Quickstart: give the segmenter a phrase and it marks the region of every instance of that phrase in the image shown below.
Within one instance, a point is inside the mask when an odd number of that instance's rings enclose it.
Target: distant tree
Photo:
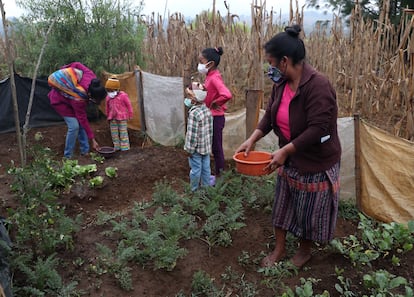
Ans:
[[[361,6],[361,12],[364,17],[374,19],[378,19],[381,9],[385,0],[307,0],[308,7],[313,7],[318,9],[331,10],[337,11],[344,17],[348,17],[357,3]],[[390,0],[390,6],[389,17],[391,21],[395,24],[399,23],[402,14],[403,8],[414,8],[414,0]]]
[[[49,44],[44,55],[44,63],[40,66],[39,73],[43,75],[48,75],[60,66],[73,61],[79,61],[99,72],[103,70],[118,72],[124,71],[128,65],[141,64],[141,44],[144,37],[144,28],[139,22],[139,17],[142,7],[143,1],[137,6],[133,6],[131,0],[81,0],[73,1],[65,0],[61,1],[49,0],[16,0],[17,4],[28,12],[28,13],[13,23],[13,36],[16,53],[16,69],[24,74],[33,72],[32,67],[42,45],[43,35],[50,21],[57,16],[57,20],[49,39]]]

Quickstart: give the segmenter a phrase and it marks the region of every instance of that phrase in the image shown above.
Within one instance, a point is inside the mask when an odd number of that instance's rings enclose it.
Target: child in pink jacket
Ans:
[[[124,92],[120,90],[120,81],[116,78],[109,78],[106,83],[105,87],[108,93],[106,100],[106,107],[107,119],[110,123],[110,127],[112,139],[114,145],[114,149],[117,150],[126,151],[130,149],[130,146],[127,128],[127,120],[131,119],[133,115],[133,111],[128,95]]]
[[[212,151],[214,156],[215,166],[215,172],[216,176],[220,176],[220,173],[224,170],[225,164],[224,153],[222,143],[222,136],[225,123],[225,112],[227,109],[226,103],[233,97],[230,91],[224,83],[220,72],[217,68],[220,62],[220,58],[223,53],[223,49],[219,47],[217,48],[205,48],[199,56],[198,71],[202,74],[206,75],[204,86],[204,89],[208,92],[205,101],[206,106],[210,108],[213,118],[213,132]]]

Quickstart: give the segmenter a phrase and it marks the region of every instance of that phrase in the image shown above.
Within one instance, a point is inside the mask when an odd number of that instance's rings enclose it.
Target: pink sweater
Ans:
[[[78,121],[80,125],[84,128],[87,134],[89,139],[93,139],[94,135],[87,118],[86,108],[88,103],[87,100],[73,100],[66,98],[57,90],[52,88],[48,95],[51,105],[55,109],[57,113],[63,117],[75,117]],[[79,83],[85,90],[88,90],[89,86],[91,82],[96,76],[93,71],[88,68],[82,64],[78,62],[74,62],[67,65],[61,67],[61,69],[72,67],[83,71],[83,76]]]
[[[110,98],[108,95],[106,98],[106,107],[107,119],[110,120],[127,120],[132,118],[133,114],[133,110],[128,96],[125,92],[121,91],[114,98]]]
[[[206,77],[204,85],[207,92],[206,96],[205,101],[206,106],[209,107],[213,116],[220,116],[224,115],[224,114],[227,109],[227,107],[225,103],[231,99],[232,95],[228,88],[227,88],[224,83],[220,72],[216,69],[209,71]],[[220,107],[217,109],[212,108],[212,103],[214,102]]]

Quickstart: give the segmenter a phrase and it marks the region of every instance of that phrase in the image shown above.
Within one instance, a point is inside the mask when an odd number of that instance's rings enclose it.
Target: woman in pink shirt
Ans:
[[[279,148],[272,153],[268,170],[277,170],[277,177],[272,214],[272,223],[274,228],[275,246],[273,250],[262,262],[262,266],[271,266],[287,257],[286,235],[288,231],[299,239],[299,248],[291,259],[292,264],[298,267],[305,265],[312,258],[312,249],[314,242],[327,243],[333,238],[337,219],[340,183],[339,178],[341,148],[337,128],[338,110],[335,91],[327,77],[317,71],[306,62],[306,51],[304,43],[300,37],[301,27],[294,24],[271,38],[264,46],[266,58],[270,66],[268,75],[274,82],[273,88],[265,114],[252,134],[237,150],[237,152],[245,151],[246,156],[257,141],[272,131],[279,137]]]
[[[127,120],[131,119],[133,115],[133,111],[131,103],[127,93],[120,91],[120,81],[116,78],[110,78],[106,81],[105,87],[108,93],[106,100],[106,109],[107,119],[110,123],[111,134],[115,150],[119,150],[126,151],[130,149],[130,146],[127,128]]]
[[[224,169],[224,154],[222,144],[222,134],[225,123],[225,119],[224,114],[227,109],[226,102],[232,98],[232,95],[228,88],[224,84],[221,74],[217,68],[220,62],[220,58],[223,53],[223,49],[220,47],[216,48],[207,48],[202,51],[199,57],[198,71],[206,76],[204,87],[207,92],[207,95],[205,99],[206,106],[210,108],[213,118],[213,135],[212,150],[215,162],[215,173],[217,177]]]

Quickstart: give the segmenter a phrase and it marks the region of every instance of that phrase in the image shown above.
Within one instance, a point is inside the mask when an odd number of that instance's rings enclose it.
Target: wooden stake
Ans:
[[[246,139],[252,134],[256,127],[258,122],[259,114],[261,103],[263,99],[263,90],[247,90],[246,93]]]
[[[361,177],[360,166],[361,162],[360,157],[361,152],[360,135],[360,118],[359,114],[354,114],[354,139],[355,147],[354,145],[355,153],[355,179],[356,201],[356,205],[359,210],[362,211],[361,198]]]
[[[4,6],[2,0],[0,0],[0,9],[2,18],[6,48],[6,54],[9,71],[11,87],[13,106],[16,134],[21,164],[24,164],[24,149],[22,141],[22,137],[20,125],[19,113],[16,88],[14,73],[14,58],[10,48],[11,46],[10,41],[8,37],[8,32],[6,16],[4,9]]]
[[[23,148],[23,161],[22,166],[26,166],[27,156],[26,150],[27,138],[27,134],[29,130],[29,125],[32,106],[34,97],[34,93],[36,84],[37,73],[40,66],[41,62],[46,46],[48,42],[48,37],[50,33],[57,18],[55,17],[52,21],[45,35],[44,43],[43,43],[38,59],[33,75],[32,80],[31,90],[26,115],[25,122],[23,128],[22,144]]]

